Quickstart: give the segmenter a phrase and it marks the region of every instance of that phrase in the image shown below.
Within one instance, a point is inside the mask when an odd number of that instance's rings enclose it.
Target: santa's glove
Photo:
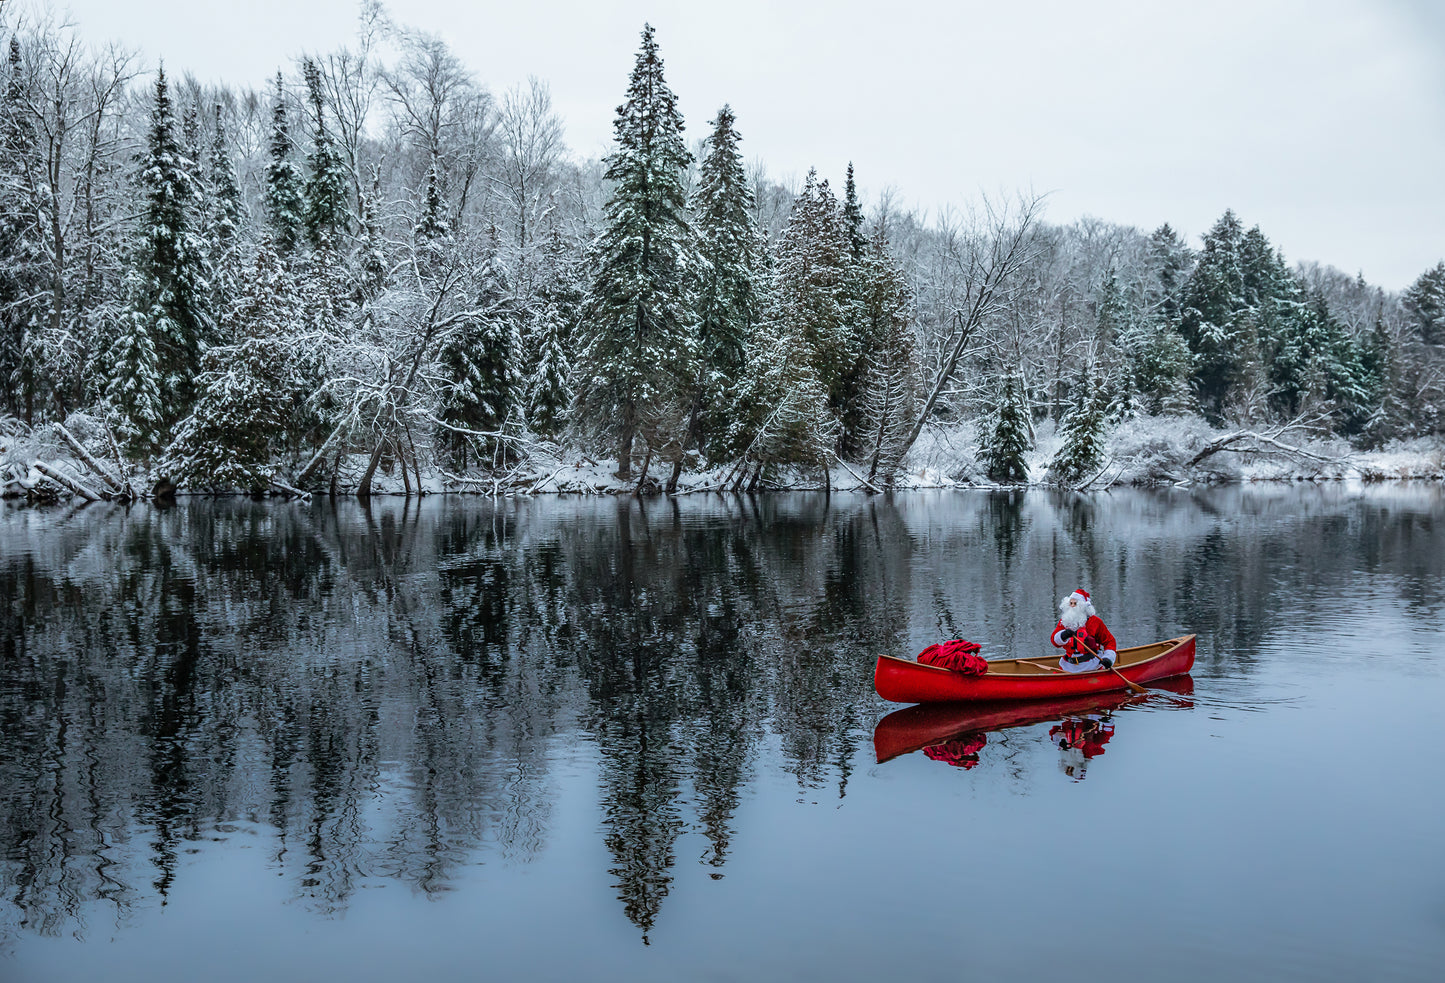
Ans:
[[[1099,659],[1102,664],[1107,667],[1112,667],[1117,659],[1117,653],[1113,650],[1105,650],[1099,654]]]
[[[1062,628],[1058,633],[1060,640],[1061,638],[1065,642],[1075,637],[1075,633],[1073,630],[1066,628]]]

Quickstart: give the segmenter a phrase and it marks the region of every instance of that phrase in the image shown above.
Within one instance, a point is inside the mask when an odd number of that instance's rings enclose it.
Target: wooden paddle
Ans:
[[[1151,692],[1149,689],[1133,682],[1126,677],[1110,663],[1106,667],[1117,675],[1124,681],[1131,691],[1138,693],[1147,693]],[[1086,643],[1079,639],[1076,633],[1074,639],[1083,649],[1098,659],[1098,652],[1094,650]]]

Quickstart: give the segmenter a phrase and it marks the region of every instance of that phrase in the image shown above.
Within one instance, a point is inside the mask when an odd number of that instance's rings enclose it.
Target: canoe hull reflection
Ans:
[[[938,745],[967,734],[1003,730],[1062,718],[1066,716],[1116,710],[1141,697],[1129,691],[1113,691],[1031,701],[988,701],[923,704],[896,710],[881,719],[874,729],[875,755],[879,763],[923,748]],[[1193,679],[1188,674],[1161,680],[1155,688],[1181,696],[1193,694]]]

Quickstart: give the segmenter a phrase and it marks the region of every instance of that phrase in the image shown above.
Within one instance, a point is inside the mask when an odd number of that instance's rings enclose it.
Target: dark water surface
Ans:
[[[1441,980],[1445,951],[1445,500],[1436,485],[1368,488],[1274,487],[1099,495],[920,493],[901,496],[466,501],[296,504],[188,501],[171,508],[0,509],[0,981],[365,980]],[[932,719],[928,748],[871,688],[872,659],[960,635],[983,643],[987,657],[1044,654],[1059,596],[1086,586],[1123,645],[1198,632],[1198,663],[1175,690],[1011,720]],[[1089,729],[1087,751],[1058,744]]]

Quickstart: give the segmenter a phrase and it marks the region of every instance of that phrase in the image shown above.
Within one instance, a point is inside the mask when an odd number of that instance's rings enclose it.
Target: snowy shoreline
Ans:
[[[1072,488],[1086,492],[1121,487],[1158,487],[1255,483],[1445,481],[1445,442],[1435,437],[1395,442],[1379,450],[1357,451],[1341,440],[1261,441],[1268,433],[1212,428],[1199,418],[1134,418],[1111,432],[1104,466]],[[402,474],[400,465],[381,466],[372,479],[372,495],[390,497],[447,494],[494,497],[545,495],[661,495],[669,469],[653,468],[643,480],[637,469],[627,480],[617,477],[616,461],[591,457],[577,449],[551,445],[508,472],[455,475],[428,466]],[[820,491],[861,492],[1058,488],[1046,478],[1059,438],[1043,431],[1028,458],[1028,480],[1012,484],[989,481],[974,454],[977,444],[971,424],[928,432],[890,480],[868,478],[857,466],[839,462],[828,470],[785,468],[763,479],[754,492]],[[165,477],[62,441],[53,428],[40,428],[0,447],[0,498],[46,503],[72,500],[157,497],[156,483]],[[293,489],[281,474],[267,494],[291,499],[318,493],[354,497],[367,463],[365,454],[344,456],[325,488]],[[671,495],[746,491],[733,480],[733,467],[683,471]],[[231,497],[249,494],[242,490],[179,488],[172,493],[184,497]]]

